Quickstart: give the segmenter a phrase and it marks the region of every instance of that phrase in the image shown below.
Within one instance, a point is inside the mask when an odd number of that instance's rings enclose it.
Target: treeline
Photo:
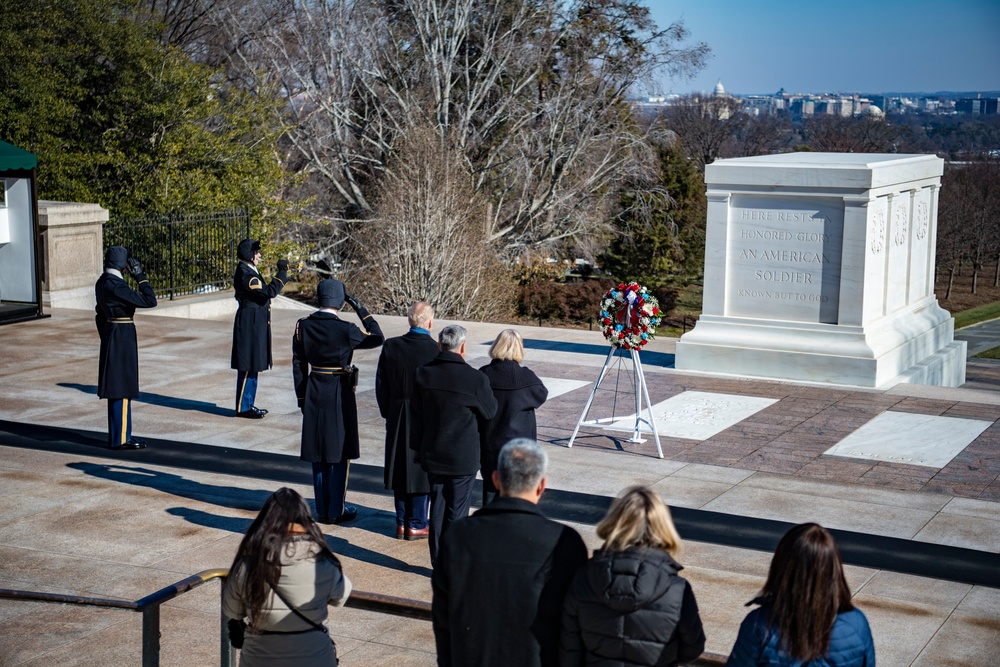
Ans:
[[[563,271],[550,272],[547,259],[584,258],[616,278],[639,280],[669,300],[671,288],[698,279],[703,265],[704,209],[703,166],[714,158],[795,149],[903,152],[904,129],[890,123],[827,127],[823,121],[796,129],[777,118],[751,118],[734,109],[704,112],[720,100],[694,98],[656,119],[638,116],[626,99],[641,81],[691,75],[703,66],[709,47],[691,38],[682,22],[658,27],[639,0],[62,0],[22,0],[14,11],[0,12],[0,137],[39,155],[41,197],[101,203],[116,216],[253,208],[257,228],[273,252],[301,259],[311,268],[301,278],[334,273],[365,294],[365,302],[383,312],[401,313],[415,298],[429,299],[442,315],[467,318],[499,317],[540,308],[572,313],[588,298],[585,287],[565,288]],[[572,294],[545,299],[567,288]]]

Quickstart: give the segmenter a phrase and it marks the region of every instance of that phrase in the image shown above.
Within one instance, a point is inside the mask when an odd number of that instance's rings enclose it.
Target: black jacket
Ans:
[[[270,300],[280,293],[287,279],[287,272],[279,271],[268,285],[250,263],[239,261],[234,274],[235,297],[239,304],[234,323],[233,342],[231,357],[231,368],[243,371],[261,371],[269,369],[272,365],[270,314]]]
[[[586,561],[586,548],[580,536],[572,528],[545,518],[536,505],[521,499],[500,497],[470,517],[454,521],[443,535],[431,579],[433,593],[432,610],[438,662],[439,667],[555,667],[558,663],[558,641],[561,610],[566,591],[574,574]]]
[[[355,324],[341,320],[335,313],[318,311],[297,322],[293,340],[293,377],[298,401],[303,413],[301,444],[301,458],[306,461],[334,463],[359,457],[358,419],[356,398],[350,375],[329,369],[343,369],[351,365],[354,350],[376,348],[385,340],[378,324],[363,307],[358,314],[369,331],[363,331]]]
[[[576,574],[566,598],[562,625],[560,659],[562,667],[633,667],[672,666],[692,660],[704,651],[705,637],[693,592],[687,581],[677,574],[682,568],[664,550],[634,547],[624,552],[597,551],[587,565]]]
[[[384,477],[385,488],[411,494],[427,494],[430,490],[427,474],[416,461],[416,452],[411,446],[414,437],[411,411],[417,408],[414,380],[417,368],[433,360],[437,355],[439,350],[436,342],[428,335],[411,331],[401,336],[386,340],[381,351],[376,374],[375,392],[380,413],[386,422]]]
[[[494,417],[480,425],[481,467],[483,481],[488,480],[496,468],[500,449],[514,438],[524,438],[537,439],[535,410],[546,401],[548,390],[534,372],[512,360],[493,360],[489,364],[478,369],[486,375],[498,404],[498,409]]]
[[[138,290],[131,289],[124,279],[105,271],[95,283],[96,309],[95,321],[101,340],[99,362],[98,397],[112,399],[137,398],[139,394],[138,381],[138,351],[136,330],[132,319],[137,308],[151,308],[157,305],[156,296],[145,274],[139,273],[136,277]]]
[[[478,419],[489,420],[496,414],[497,404],[485,375],[467,364],[461,356],[453,352],[441,351],[434,360],[418,368],[415,374],[415,384],[419,401],[418,410],[414,412],[416,432],[418,436],[413,444],[417,449],[421,466],[429,473],[447,476],[460,476],[473,475],[480,469]]]

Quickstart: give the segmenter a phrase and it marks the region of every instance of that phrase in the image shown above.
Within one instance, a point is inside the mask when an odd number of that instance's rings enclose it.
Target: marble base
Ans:
[[[888,411],[881,414],[871,420],[823,454],[828,455],[942,468],[992,424],[988,421]]]
[[[965,382],[965,343],[953,340],[954,320],[932,298],[913,308],[868,327],[703,315],[694,328],[677,342],[675,368],[717,374],[871,387],[888,387],[901,382],[934,384],[940,386],[959,386]]]
[[[751,416],[775,403],[776,399],[695,391],[686,391],[652,406],[652,411],[659,436],[696,440],[705,440]],[[601,427],[606,430],[633,432],[636,417],[634,413]],[[651,433],[651,429],[643,423],[640,428],[640,432]],[[640,416],[647,417],[645,408]]]

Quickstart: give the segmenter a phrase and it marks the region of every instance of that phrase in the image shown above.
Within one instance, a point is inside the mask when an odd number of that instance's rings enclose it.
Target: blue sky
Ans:
[[[711,91],[720,79],[728,92],[737,94],[772,93],[783,87],[788,92],[978,91],[1000,90],[1000,0],[657,0],[644,0],[661,28],[681,18],[695,40],[705,41],[714,52],[707,65],[693,80],[670,80],[663,85],[663,92]]]

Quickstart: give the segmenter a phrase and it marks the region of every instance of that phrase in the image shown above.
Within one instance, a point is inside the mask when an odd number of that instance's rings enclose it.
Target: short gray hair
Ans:
[[[534,490],[545,475],[547,466],[547,453],[538,443],[533,440],[525,438],[517,438],[504,445],[499,454],[498,463],[499,482],[502,491],[506,494],[520,494],[529,492]]]
[[[440,331],[438,340],[440,347],[443,351],[457,351],[465,341],[467,334],[467,330],[463,327],[459,325],[449,325]]]

